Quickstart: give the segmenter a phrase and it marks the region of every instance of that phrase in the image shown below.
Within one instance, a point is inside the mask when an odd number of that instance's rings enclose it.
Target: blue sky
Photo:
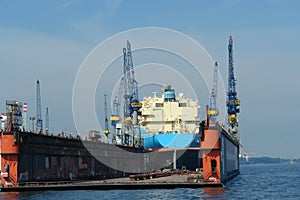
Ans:
[[[0,0],[0,59],[1,79],[0,112],[5,111],[5,100],[14,99],[28,102],[28,115],[35,115],[35,81],[40,78],[42,91],[42,101],[43,111],[48,105],[50,114],[50,127],[57,131],[65,130],[74,132],[74,125],[72,117],[72,89],[77,71],[86,56],[98,43],[115,34],[129,29],[143,27],[160,27],[173,29],[181,32],[193,38],[203,46],[213,58],[219,61],[224,67],[219,69],[225,81],[227,77],[227,35],[233,35],[234,41],[234,56],[237,81],[238,95],[241,100],[240,127],[240,134],[246,151],[252,151],[259,155],[287,157],[300,157],[299,132],[299,119],[300,108],[298,100],[300,96],[299,64],[300,42],[300,2],[295,0],[283,0],[241,1],[237,0],[219,1],[137,1],[94,1],[70,0],[42,1],[36,0],[18,1]],[[206,102],[200,102],[203,109]]]

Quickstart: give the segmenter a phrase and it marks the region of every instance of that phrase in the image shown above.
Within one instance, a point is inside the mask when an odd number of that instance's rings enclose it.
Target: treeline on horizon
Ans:
[[[244,162],[256,164],[257,163],[288,163],[292,161],[290,159],[280,158],[276,158],[264,156],[260,157],[250,157],[248,161],[247,161],[244,159],[241,160],[243,164],[243,162]],[[300,162],[300,158],[298,159],[293,159],[293,162],[297,163]]]

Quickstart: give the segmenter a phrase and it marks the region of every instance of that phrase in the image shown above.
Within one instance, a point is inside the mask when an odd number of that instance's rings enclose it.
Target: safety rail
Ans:
[[[49,181],[45,182],[20,182],[19,181],[18,186],[26,187],[39,186],[47,186],[45,187],[49,186],[58,185],[75,184],[78,184],[83,182],[85,181]]]

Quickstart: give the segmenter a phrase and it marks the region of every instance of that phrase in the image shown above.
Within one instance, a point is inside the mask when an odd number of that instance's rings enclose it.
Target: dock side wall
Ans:
[[[13,186],[17,185],[18,179],[18,158],[19,152],[18,133],[16,132],[2,132],[1,135],[1,184],[6,187]]]
[[[232,178],[238,174],[239,174],[239,144],[237,143],[224,132],[223,131],[220,138],[221,152],[221,164],[222,162],[221,169],[221,180],[224,182]]]

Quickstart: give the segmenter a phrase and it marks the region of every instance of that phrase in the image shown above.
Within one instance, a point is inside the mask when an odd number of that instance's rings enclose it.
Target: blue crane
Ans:
[[[124,127],[124,133],[125,137],[124,139],[125,143],[129,143],[129,134],[133,132],[133,125],[137,125],[137,115],[139,114],[138,110],[143,106],[139,101],[138,94],[138,84],[134,77],[133,61],[132,56],[131,45],[129,41],[127,41],[126,48],[123,48],[123,74],[121,79],[119,88],[118,92],[118,96],[116,96],[113,102],[113,114],[110,118],[112,124],[116,131],[116,125],[121,119],[120,115],[124,116],[123,121],[125,122]],[[120,107],[123,106],[122,114],[120,112]]]
[[[123,47],[123,59],[124,63],[123,70],[123,89],[124,105],[123,103],[124,109],[124,117],[132,117],[133,112],[138,110],[142,106],[139,102],[138,93],[138,84],[134,77],[133,60],[132,58],[131,45],[129,41],[127,41],[127,49]]]
[[[240,104],[240,100],[237,98],[236,85],[236,80],[234,76],[233,54],[233,40],[231,36],[229,36],[229,42],[228,46],[229,58],[228,78],[228,82],[227,101],[227,107],[228,119],[229,131],[233,136],[237,138],[238,136],[238,120],[237,113],[241,112],[240,111],[239,108]]]
[[[135,79],[134,77],[133,62],[132,57],[131,46],[128,40],[127,43],[127,60],[128,70],[129,70],[131,74],[130,75],[130,95],[131,93],[130,102],[130,115],[131,117],[134,111],[138,111],[142,106],[140,102],[139,103],[138,88],[138,83]]]

